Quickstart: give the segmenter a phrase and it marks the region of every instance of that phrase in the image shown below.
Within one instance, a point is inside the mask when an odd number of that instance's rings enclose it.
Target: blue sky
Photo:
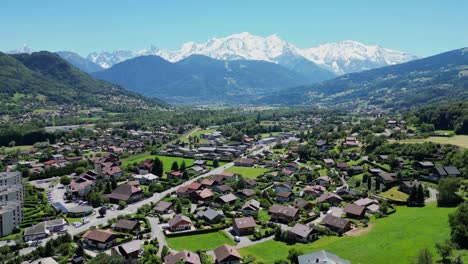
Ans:
[[[426,56],[450,50],[468,46],[468,1],[462,0],[405,0],[382,1],[346,0],[290,0],[286,1],[276,0],[216,0],[211,1],[201,0],[143,0],[139,1],[121,0],[28,0],[7,0],[2,2],[0,9],[0,50],[7,51],[26,44],[36,50],[70,50],[85,55],[92,51],[127,49],[137,50],[152,45],[166,49],[178,49],[182,43],[189,41],[204,42],[213,37],[221,37],[245,31],[262,36],[276,34],[295,45],[302,48],[315,46],[321,43],[350,39],[369,44],[377,44],[385,47],[409,52],[419,56]]]

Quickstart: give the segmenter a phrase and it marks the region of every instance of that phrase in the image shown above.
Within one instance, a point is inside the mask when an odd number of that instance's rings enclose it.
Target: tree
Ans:
[[[185,169],[183,172],[182,178],[183,177],[184,180],[188,180],[190,178],[188,173]]]
[[[119,200],[119,207],[120,209],[124,209],[127,205],[127,203],[123,200]]]
[[[213,162],[213,167],[215,168],[219,167],[219,160],[218,159],[214,159]]]
[[[111,184],[112,190],[116,189],[117,187],[117,181],[113,178],[112,177]]]
[[[183,160],[181,164],[180,169],[181,172],[185,172],[186,168],[186,164],[184,160]]]
[[[279,240],[281,240],[283,236],[283,232],[282,231],[281,226],[277,226],[275,230],[275,240],[281,241]]]
[[[170,250],[169,249],[165,244],[162,249],[161,256],[162,260],[163,259],[168,255],[170,254]]]
[[[69,176],[63,175],[65,176],[60,177],[60,183],[65,186],[65,185],[69,185],[71,182],[71,178]]]
[[[375,188],[376,190],[380,190],[380,177],[375,177]]]
[[[468,200],[459,205],[456,211],[449,215],[449,222],[451,230],[451,240],[461,248],[464,249],[468,249]]]
[[[410,194],[407,199],[407,204],[410,206],[414,206],[416,203],[417,190],[415,185],[414,184],[411,190]]]
[[[435,246],[437,251],[442,258],[443,263],[450,263],[449,258],[451,257],[453,249],[454,249],[454,244],[449,240],[447,240],[442,243],[436,243]]]
[[[420,185],[417,188],[416,199],[416,203],[421,206],[424,206],[425,202],[424,190],[422,184],[418,184]]]
[[[152,169],[151,171],[154,175],[161,176],[163,175],[164,168],[163,170],[163,164],[159,158],[157,157],[156,157],[153,163]]]
[[[179,167],[177,161],[175,161],[172,163],[171,170],[172,171],[178,171],[179,169]]]
[[[244,179],[242,175],[241,174],[238,178],[238,179],[236,183],[236,188],[239,190],[241,190],[245,188],[246,186],[245,180]]]
[[[458,205],[461,201],[461,197],[457,194],[459,186],[459,180],[453,177],[448,177],[440,180],[438,190],[439,192],[437,196],[437,200],[438,206],[453,206]]]
[[[91,206],[96,207],[101,206],[103,203],[103,198],[102,194],[98,192],[93,191],[88,194],[88,201]]]
[[[86,262],[89,264],[100,264],[104,263],[109,264],[122,264],[126,263],[126,259],[119,255],[111,256],[105,253],[99,253],[93,258]]]
[[[302,251],[296,248],[290,248],[288,252],[288,260],[289,260],[291,264],[298,264],[298,256],[302,255],[303,253]]]
[[[432,253],[430,252],[428,248],[424,248],[420,250],[417,257],[416,264],[432,264],[433,262],[432,257]]]
[[[112,191],[112,186],[111,182],[107,182],[104,193],[106,194],[110,194]]]
[[[105,216],[107,211],[107,207],[103,206],[104,207],[101,207],[98,211],[101,217]]]
[[[370,190],[371,190],[372,186],[372,182],[371,177],[368,177],[367,182],[367,189]]]
[[[45,246],[44,253],[43,257],[49,257],[54,255],[54,246],[52,242],[52,240],[51,240],[47,241],[47,242]]]

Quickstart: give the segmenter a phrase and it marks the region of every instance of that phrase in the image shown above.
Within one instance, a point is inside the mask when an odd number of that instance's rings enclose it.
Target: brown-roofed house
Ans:
[[[170,209],[172,206],[172,202],[162,201],[160,201],[153,209],[156,213],[160,214],[164,214],[168,213]]]
[[[169,230],[173,232],[177,231],[190,230],[192,226],[192,222],[190,218],[186,216],[179,214],[174,217],[168,222],[169,226]]]
[[[359,219],[364,217],[365,215],[366,208],[362,206],[349,203],[351,204],[348,204],[344,207],[343,212],[347,214],[345,215],[350,218],[355,218]]]
[[[116,241],[117,235],[111,231],[109,230],[101,230],[97,229],[95,230],[90,230],[85,232],[82,236],[84,240],[84,244],[89,247],[94,248],[101,249],[105,249],[110,247],[114,245]]]
[[[108,196],[110,200],[110,202],[115,203],[119,203],[120,200],[124,201],[128,204],[141,200],[143,196],[143,192],[139,186],[135,186],[128,184],[121,184],[110,194]]]
[[[325,202],[333,205],[337,205],[340,204],[343,199],[340,196],[333,193],[328,192],[321,195],[321,196],[316,199],[317,203],[317,204],[324,203],[326,203]]]
[[[134,220],[119,219],[121,220],[116,221],[118,222],[114,225],[114,229],[117,231],[124,232],[130,232],[138,230],[140,227],[140,225],[138,221]]]
[[[249,235],[254,233],[256,227],[256,223],[253,217],[249,216],[250,217],[235,218],[233,224],[233,231],[239,235],[243,236],[244,235]]]
[[[216,258],[216,263],[219,264],[237,264],[241,263],[242,258],[238,251],[233,247],[225,244],[213,250]]]
[[[293,221],[297,219],[299,210],[296,208],[289,206],[285,206],[277,204],[270,206],[269,212],[272,220],[282,222],[288,223]]]
[[[306,243],[314,240],[318,238],[319,234],[319,232],[313,228],[310,227],[299,223],[296,223],[294,227],[289,230],[288,231],[288,235],[290,239],[297,242],[301,242]]]
[[[247,158],[238,158],[234,160],[234,164],[235,166],[248,167],[253,167],[253,166],[256,162],[256,160]]]
[[[185,250],[184,250],[177,253],[171,253],[164,258],[164,263],[167,264],[185,263],[186,264],[201,264],[200,260],[199,255],[193,252]]]
[[[351,229],[351,221],[338,217],[335,216],[331,214],[327,214],[322,220],[322,224],[327,227],[336,232],[340,234],[342,234]]]

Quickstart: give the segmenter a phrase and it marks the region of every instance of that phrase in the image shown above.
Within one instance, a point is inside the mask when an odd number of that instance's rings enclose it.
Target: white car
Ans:
[[[239,236],[235,236],[234,238],[235,242],[240,242],[240,237]]]

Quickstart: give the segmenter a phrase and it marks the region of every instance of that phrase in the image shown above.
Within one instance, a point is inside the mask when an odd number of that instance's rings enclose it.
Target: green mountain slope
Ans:
[[[266,104],[282,104],[286,105],[297,104],[349,105],[377,105],[387,107],[410,107],[416,105],[456,100],[468,100],[468,47],[405,63],[362,72],[344,75],[334,79],[310,86],[303,86],[292,88],[274,93],[266,94],[254,102]]]
[[[56,104],[61,105],[77,105],[87,107],[100,107],[111,110],[117,110],[127,108],[141,108],[165,106],[163,102],[156,99],[149,99],[120,87],[94,78],[76,68],[54,53],[46,52],[38,52],[30,55],[26,54],[7,55],[0,52],[0,112],[6,113],[12,111],[23,111],[37,109],[44,105]]]

